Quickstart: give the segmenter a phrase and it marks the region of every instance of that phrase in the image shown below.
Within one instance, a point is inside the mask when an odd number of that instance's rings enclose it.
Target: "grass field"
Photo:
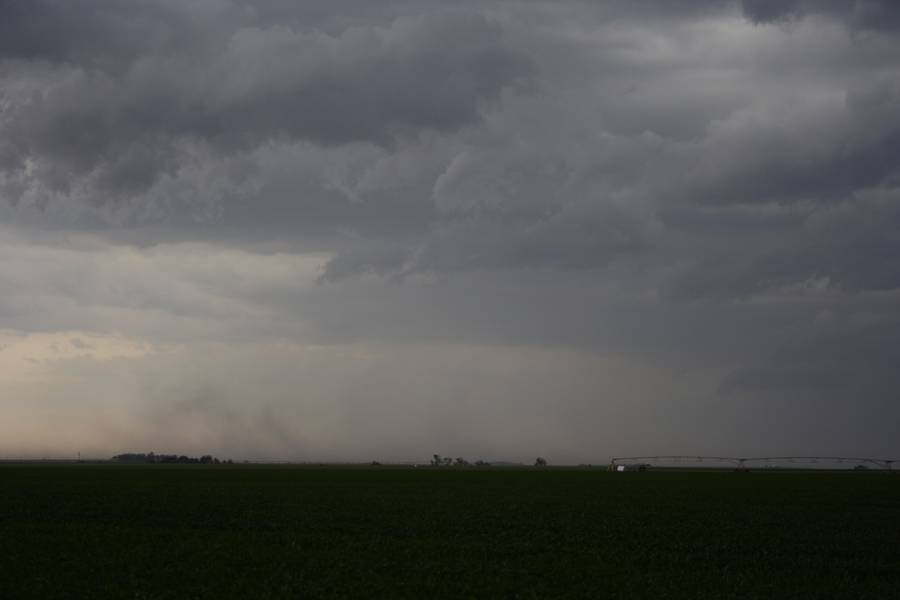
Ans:
[[[881,473],[767,473],[657,472],[616,474],[593,470],[322,468],[246,466],[0,466],[0,598],[141,598],[396,597],[861,598],[900,598],[900,476]]]

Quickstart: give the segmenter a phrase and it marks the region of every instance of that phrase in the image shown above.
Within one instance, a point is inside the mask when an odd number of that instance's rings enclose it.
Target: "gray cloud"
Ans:
[[[146,53],[164,50],[178,52],[193,44],[196,22],[190,22],[191,10],[182,8],[171,2],[139,2],[128,5],[112,0],[83,1],[79,0],[63,3],[44,0],[27,1],[17,0],[3,0],[0,4],[0,12],[4,17],[0,27],[0,57],[7,59],[40,60],[84,65],[109,70],[115,70]],[[213,16],[215,11],[202,10],[202,4],[194,2],[192,7],[200,10],[193,16],[202,17]],[[211,9],[215,4],[211,2],[205,4]]]
[[[900,6],[889,0],[741,0],[744,15],[758,23],[768,23],[800,18],[810,15],[820,15],[839,19],[854,29],[890,31],[900,26]]]
[[[37,405],[60,407],[66,382],[118,372],[103,397],[130,399],[109,427],[124,439],[140,433],[139,418],[154,424],[142,439],[177,444],[194,431],[204,442],[261,454],[341,454],[325,439],[344,431],[360,442],[345,451],[369,454],[381,440],[416,430],[409,443],[389,444],[391,457],[426,449],[429,440],[513,456],[536,437],[576,461],[638,440],[643,450],[716,451],[888,451],[895,447],[884,423],[895,417],[897,314],[900,243],[900,99],[895,2],[740,1],[468,2],[255,2],[248,0],[45,2],[0,1],[0,197],[0,289],[0,329],[16,340],[0,356],[40,383],[0,382]],[[587,423],[601,423],[610,446],[594,442]],[[805,415],[814,412],[827,422],[813,432]]]
[[[122,14],[122,3],[86,4],[87,8],[52,3],[26,7],[24,3],[7,2],[0,9],[11,14],[6,26],[20,33],[5,40],[3,74],[7,84],[4,96],[0,164],[8,182],[7,191],[37,187],[70,195],[80,191],[95,202],[142,193],[163,177],[175,177],[184,164],[200,155],[248,151],[272,141],[309,140],[326,144],[369,142],[383,145],[426,130],[451,131],[478,121],[482,103],[495,98],[502,88],[531,75],[528,57],[505,46],[500,27],[478,14],[452,12],[400,17],[385,26],[354,26],[335,34],[284,27],[213,21],[211,28],[225,29],[218,36],[170,25],[179,11],[167,4],[146,3],[151,15],[145,20]],[[43,45],[41,32],[71,22],[64,33]],[[161,39],[143,47],[119,49],[118,45],[146,37]],[[121,20],[149,32],[124,30],[115,25]],[[169,37],[194,47],[181,52]],[[108,66],[102,58],[119,61]]]

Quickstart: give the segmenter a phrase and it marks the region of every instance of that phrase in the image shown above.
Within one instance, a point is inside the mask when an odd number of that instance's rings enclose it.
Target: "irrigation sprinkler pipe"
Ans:
[[[825,461],[868,463],[885,470],[893,472],[893,464],[900,461],[896,459],[888,459],[863,457],[813,456],[784,456],[762,457],[732,457],[688,455],[654,455],[650,456],[616,457],[611,458],[610,467],[615,468],[620,461],[661,460],[679,461],[683,460],[731,462],[735,464],[741,470],[745,470],[748,463],[756,463],[761,462],[768,463],[772,461],[809,461],[814,462]]]

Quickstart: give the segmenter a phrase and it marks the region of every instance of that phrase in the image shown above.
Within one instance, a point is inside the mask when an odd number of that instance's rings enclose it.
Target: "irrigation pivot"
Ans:
[[[700,467],[699,463],[716,463],[732,465],[738,470],[743,471],[747,470],[754,465],[763,465],[768,468],[778,463],[818,465],[825,463],[855,463],[856,468],[869,465],[881,470],[893,471],[893,464],[899,460],[865,457],[829,456],[781,456],[759,457],[742,457],[691,455],[650,455],[646,456],[616,457],[611,459],[610,470],[623,470],[626,466],[644,461],[655,463],[677,463],[681,465],[683,461],[694,461],[699,465],[695,468],[711,468],[706,466]]]

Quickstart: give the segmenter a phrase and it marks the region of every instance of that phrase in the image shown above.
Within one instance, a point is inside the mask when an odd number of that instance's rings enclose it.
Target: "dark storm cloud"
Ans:
[[[652,2],[455,4],[450,12],[429,4],[393,2],[376,11],[362,3],[318,4],[148,0],[127,6],[111,0],[66,3],[5,1],[0,58],[4,85],[0,130],[0,189],[7,198],[52,207],[54,197],[100,205],[117,198],[163,219],[222,219],[233,229],[317,236],[335,256],[324,269],[323,282],[368,273],[389,277],[483,269],[603,269],[617,261],[677,263],[678,276],[663,287],[676,297],[752,295],[818,278],[847,289],[891,289],[896,276],[877,257],[895,246],[889,235],[866,220],[844,216],[854,225],[830,230],[828,247],[843,249],[838,257],[822,251],[818,226],[833,207],[864,215],[874,205],[854,200],[871,190],[887,198],[898,181],[900,94],[889,67],[899,48],[889,40],[819,34],[815,22],[785,30],[765,24],[815,13],[861,27],[877,13],[888,24],[893,4],[874,2]],[[734,52],[724,28],[741,29],[742,34],[784,46],[777,54]],[[773,216],[747,218],[773,204],[806,206],[773,231]],[[741,13],[758,26],[745,27],[732,19]],[[544,30],[534,27],[537,16],[552,24]],[[696,81],[696,92],[679,82]],[[723,248],[728,236],[741,241]]]
[[[759,119],[719,137],[714,135],[707,142],[709,164],[701,167],[700,184],[689,190],[703,200],[714,203],[767,202],[772,200],[786,202],[813,199],[818,202],[838,200],[857,190],[900,183],[900,165],[896,159],[900,151],[900,89],[897,85],[877,82],[867,89],[847,91],[842,105],[832,110],[807,111],[807,115],[796,114],[798,123],[774,124],[787,115],[771,114],[772,124]]]
[[[800,0],[742,0],[741,4],[745,15],[749,18],[758,23],[771,22],[797,13],[801,4]]]
[[[900,6],[894,0],[742,0],[742,7],[745,15],[756,23],[768,23],[800,18],[810,15],[820,15],[840,19],[853,29],[889,31],[900,27]]]
[[[139,3],[136,15],[130,15],[121,2],[31,3],[7,1],[0,8],[7,33],[0,47],[4,84],[0,165],[7,178],[22,186],[38,186],[67,194],[80,187],[96,202],[133,195],[149,188],[164,175],[173,176],[199,151],[214,153],[249,151],[269,141],[308,140],[324,144],[367,142],[383,145],[427,130],[451,131],[478,121],[481,104],[496,97],[502,88],[530,75],[529,59],[505,46],[500,27],[477,13],[443,13],[400,17],[384,26],[358,25],[333,34],[292,29],[281,25],[262,26],[236,19],[237,10],[204,10],[202,2],[187,5],[212,20],[206,32],[191,12],[170,3]]]
[[[743,418],[782,440],[800,439],[836,449],[867,441],[858,432],[845,439],[836,433],[842,420],[896,414],[897,315],[900,286],[900,46],[897,2],[872,0],[420,1],[78,0],[70,2],[0,0],[0,198],[0,250],[15,259],[0,261],[0,330],[117,332],[179,347],[184,360],[159,361],[160,378],[184,379],[187,396],[243,378],[242,366],[270,385],[275,406],[289,407],[307,379],[320,390],[316,416],[327,421],[382,389],[374,414],[393,396],[425,416],[480,386],[459,388],[452,361],[463,360],[475,382],[482,364],[510,413],[520,395],[537,412],[567,415],[559,440],[592,420],[653,422],[675,415],[705,431],[730,431],[754,448]],[[582,366],[559,368],[543,394],[521,392],[522,375],[558,351]],[[191,372],[200,344],[234,344],[226,370],[210,355],[204,377]],[[813,409],[831,418],[831,437],[809,435],[803,413]],[[360,380],[344,397],[334,389],[348,351]],[[295,372],[306,345],[328,347],[329,359]],[[475,427],[483,414],[473,400],[472,417],[452,421],[460,427]],[[410,388],[411,371],[441,374]],[[250,358],[244,344],[265,346],[264,358]],[[558,401],[550,392],[570,385],[573,396]],[[279,358],[285,339],[291,359]]]
[[[196,33],[175,5],[140,1],[127,4],[111,0],[73,0],[69,2],[56,2],[52,0],[1,0],[0,5],[0,57],[7,59],[42,60],[94,66],[113,70],[145,53],[167,49],[172,52],[183,51],[186,45],[191,45]]]

